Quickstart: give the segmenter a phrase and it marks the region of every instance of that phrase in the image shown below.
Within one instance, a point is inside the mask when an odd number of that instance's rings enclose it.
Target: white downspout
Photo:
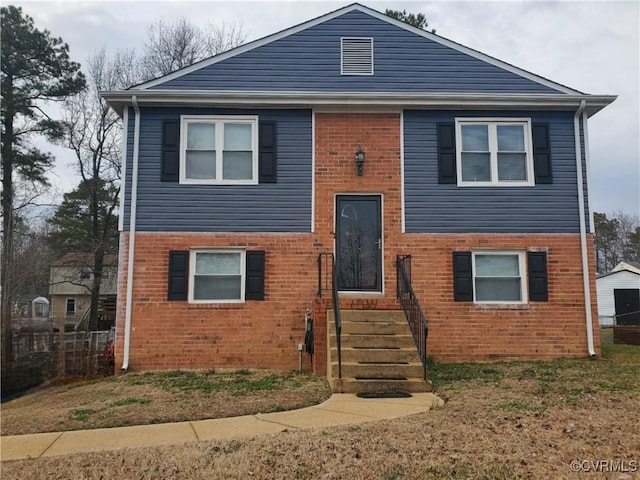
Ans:
[[[591,306],[590,281],[588,262],[587,235],[586,228],[584,198],[582,163],[582,151],[580,137],[580,117],[586,106],[586,101],[582,100],[578,109],[574,117],[574,129],[576,160],[579,215],[579,222],[582,259],[583,285],[585,301],[586,321],[588,352],[591,357],[596,357],[594,345],[593,332],[593,324]]]
[[[128,371],[129,363],[130,343],[131,331],[132,303],[133,281],[135,254],[135,247],[137,196],[138,172],[139,142],[140,118],[140,112],[136,96],[132,95],[132,103],[135,113],[134,128],[132,172],[131,187],[131,200],[129,226],[129,237],[127,279],[126,305],[125,318],[124,353],[121,371]]]
[[[591,234],[595,234],[595,229],[594,212],[592,206],[591,170],[590,159],[589,141],[588,130],[588,116],[586,112],[582,112],[582,123],[584,143],[584,156],[586,163],[586,175],[587,179],[586,183],[587,187],[587,206],[589,213],[589,230]]]

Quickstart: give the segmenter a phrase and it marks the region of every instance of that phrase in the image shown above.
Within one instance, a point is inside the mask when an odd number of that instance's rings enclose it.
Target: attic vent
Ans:
[[[341,38],[341,71],[342,75],[373,75],[373,38]]]

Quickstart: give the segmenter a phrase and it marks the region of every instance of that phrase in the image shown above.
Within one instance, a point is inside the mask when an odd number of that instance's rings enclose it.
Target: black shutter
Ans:
[[[437,126],[438,170],[438,183],[443,184],[457,184],[456,165],[455,125],[452,123],[439,123]]]
[[[473,285],[472,262],[472,256],[471,252],[453,252],[453,259],[454,291],[454,301],[473,301]]]
[[[264,300],[265,290],[265,251],[246,251],[246,273],[245,296],[245,300]]]
[[[161,182],[179,182],[179,151],[180,133],[179,122],[175,120],[163,122],[162,148],[161,163]]]
[[[259,126],[259,183],[276,183],[277,177],[277,156],[276,133],[276,122],[272,121],[260,121]]]
[[[528,268],[529,290],[529,301],[548,301],[548,285],[547,262],[547,256],[546,252],[528,252]]]
[[[534,124],[532,127],[534,166],[535,178],[535,184],[552,184],[552,177],[551,154],[549,138],[549,132],[548,125],[544,124]]]
[[[189,251],[175,251],[173,250],[169,252],[168,291],[168,300],[187,300],[188,271],[189,257]]]

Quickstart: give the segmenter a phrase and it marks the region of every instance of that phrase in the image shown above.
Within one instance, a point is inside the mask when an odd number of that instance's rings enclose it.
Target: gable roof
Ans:
[[[103,96],[118,111],[133,101],[160,104],[194,103],[201,105],[214,95],[216,103],[236,104],[303,105],[336,104],[446,106],[455,103],[459,106],[469,105],[476,108],[499,107],[502,101],[505,108],[577,108],[582,100],[587,100],[587,113],[592,114],[613,101],[616,97],[588,95],[517,67],[430,32],[409,25],[370,8],[355,3],[316,18],[249,43],[164,76],[118,92],[104,92]],[[394,77],[384,85],[339,76],[328,79],[323,88],[318,88],[315,83],[295,78],[274,86],[274,72],[267,72],[262,82],[249,80],[260,76],[255,69],[256,63],[281,59],[282,54],[265,61],[265,52],[289,41],[287,53],[293,48],[298,50],[310,41],[302,36],[317,29],[342,22],[343,31],[353,35],[354,25],[360,28],[358,36],[365,36],[369,31],[360,25],[365,18],[393,28],[392,36],[404,35],[398,43],[406,65],[415,58],[406,56],[420,54],[426,45],[439,52],[453,52],[463,59],[464,68],[458,68],[457,75],[471,67],[478,70],[476,78],[490,78],[484,84],[492,87],[483,89],[460,89],[459,84],[440,78],[441,85],[434,87],[422,77],[442,75],[443,65],[438,73],[425,61],[412,63],[421,65],[423,70],[409,72],[413,83],[399,82],[394,68],[401,63],[395,55],[387,61]],[[407,53],[401,49],[403,41],[420,38],[423,44]],[[509,90],[501,89],[509,80],[520,85]],[[328,69],[318,66],[311,76],[325,73]],[[354,15],[361,15],[344,30],[346,22],[355,20]],[[313,39],[328,37],[327,32]],[[307,59],[302,52],[297,58]],[[300,65],[294,64],[287,67],[294,69]],[[312,62],[306,68],[314,67]]]
[[[390,24],[480,60],[506,70],[563,93],[572,94],[581,94],[584,93],[557,83],[475,50],[441,36],[418,28],[357,3],[350,5],[297,25],[238,47],[196,63],[192,65],[158,78],[133,87],[132,89],[146,89],[158,86],[169,81],[183,76],[211,65],[215,64],[307,29],[353,11],[359,11]]]
[[[640,262],[621,262],[615,266],[612,270],[604,274],[597,276],[597,279],[624,272],[628,272],[633,274],[640,275]]]
[[[625,262],[623,261],[616,265],[611,271],[612,272],[623,271],[629,271],[631,272],[640,274],[640,262]]]
[[[90,252],[85,252],[71,251],[51,263],[51,267],[65,267],[84,268],[93,266],[94,255]],[[118,266],[118,254],[105,254],[103,264],[105,267]]]

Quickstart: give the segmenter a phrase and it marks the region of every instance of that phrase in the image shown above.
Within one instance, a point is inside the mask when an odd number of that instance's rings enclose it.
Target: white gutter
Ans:
[[[588,262],[587,235],[586,229],[583,180],[582,163],[582,152],[580,134],[580,117],[586,106],[585,100],[582,100],[578,109],[574,117],[574,129],[576,160],[578,196],[580,236],[582,259],[583,285],[585,301],[586,321],[588,352],[591,358],[596,357],[593,335],[593,324],[591,306],[590,281]]]
[[[135,94],[131,99],[135,114],[134,128],[132,172],[131,189],[131,200],[129,226],[129,245],[128,250],[127,283],[125,321],[124,348],[123,364],[120,370],[125,371],[129,368],[130,341],[131,333],[132,301],[133,281],[135,254],[135,237],[137,198],[138,170],[139,146],[140,116],[140,111]]]
[[[310,91],[244,91],[222,90],[178,90],[155,89],[145,90],[104,91],[100,93],[114,109],[121,114],[125,106],[130,104],[132,95],[136,96],[139,103],[151,106],[191,105],[206,106],[252,106],[256,105],[287,108],[311,108],[319,106],[397,106],[407,108],[486,109],[546,109],[573,110],[576,103],[584,100],[589,101],[586,112],[591,116],[615,100],[616,96],[575,94],[477,94],[407,92],[332,92]]]

